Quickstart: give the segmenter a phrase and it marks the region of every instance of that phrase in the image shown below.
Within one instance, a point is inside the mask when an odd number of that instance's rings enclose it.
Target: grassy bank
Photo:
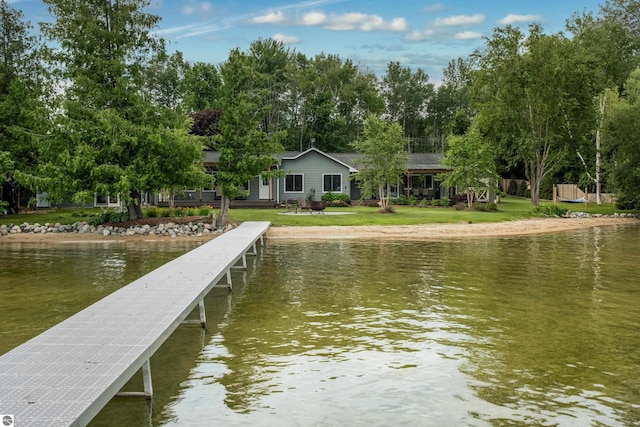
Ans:
[[[427,208],[403,206],[397,206],[395,214],[379,214],[376,207],[327,208],[326,213],[350,212],[346,215],[331,215],[316,213],[309,215],[287,213],[286,209],[232,209],[229,215],[230,221],[269,221],[274,225],[300,226],[321,225],[409,225],[435,223],[484,223],[508,221],[536,217],[529,199],[509,197],[503,200],[496,212],[484,212],[473,210],[458,210],[451,208],[431,207]],[[41,224],[50,223],[70,224],[81,221],[89,221],[103,211],[98,208],[89,209],[50,209],[15,215],[0,215],[0,224],[20,224],[24,222]],[[610,204],[597,205],[589,204],[587,211],[591,213],[610,214],[620,211]],[[559,207],[573,211],[585,211],[585,204],[576,204],[558,203]],[[552,205],[549,201],[542,205]]]

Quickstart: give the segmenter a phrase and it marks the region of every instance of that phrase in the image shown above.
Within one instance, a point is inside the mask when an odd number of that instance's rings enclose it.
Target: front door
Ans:
[[[271,198],[270,189],[270,180],[268,177],[261,175],[259,178],[259,199],[262,200],[268,200]]]

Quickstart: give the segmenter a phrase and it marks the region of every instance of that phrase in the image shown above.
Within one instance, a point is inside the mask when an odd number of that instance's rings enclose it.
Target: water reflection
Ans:
[[[251,256],[248,272],[233,271],[234,292],[229,294],[224,285],[206,297],[207,329],[183,324],[151,359],[155,393],[152,417],[140,399],[114,399],[91,425],[320,425],[632,425],[640,419],[640,328],[640,294],[637,279],[640,268],[640,227],[612,227],[545,236],[424,242],[365,242],[341,241],[268,244],[256,264]],[[0,325],[0,346],[47,326],[36,314],[62,317],[187,249],[159,245],[146,248],[108,246],[92,251],[86,247],[24,248],[20,254],[2,250],[0,264],[0,309],[13,314]],[[20,277],[19,268],[28,256],[34,263],[27,279]],[[139,374],[126,386],[130,391],[142,388]],[[24,302],[37,297],[37,310]]]
[[[167,425],[201,425],[201,420],[228,425],[362,425],[373,424],[440,425],[527,424],[550,425],[629,424],[640,418],[640,364],[635,349],[640,343],[637,326],[640,315],[636,280],[640,259],[638,227],[533,237],[449,242],[348,242],[272,244],[238,303],[205,348],[175,403],[166,408]],[[629,249],[629,240],[635,241],[633,252],[617,252]]]

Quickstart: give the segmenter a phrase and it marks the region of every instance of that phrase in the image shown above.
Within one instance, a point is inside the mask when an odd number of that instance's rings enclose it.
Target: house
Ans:
[[[360,191],[352,177],[358,170],[357,160],[360,155],[356,153],[326,153],[314,147],[303,152],[287,152],[279,156],[280,164],[273,167],[280,172],[278,177],[270,177],[265,174],[253,178],[242,188],[247,191],[245,197],[232,202],[232,206],[271,207],[315,193],[315,199],[319,201],[326,192],[347,194],[353,202],[361,199]],[[410,197],[433,199],[448,196],[448,190],[442,187],[435,176],[447,170],[441,165],[442,155],[433,153],[411,153],[407,165],[407,174],[399,179],[392,187],[392,196],[396,197],[400,194]],[[191,206],[207,204],[217,207],[220,199],[220,188],[189,189],[175,196],[175,204],[179,206]],[[205,166],[210,173],[215,174],[215,167],[220,153],[213,151],[206,151]],[[159,195],[158,205],[168,205],[169,195]]]

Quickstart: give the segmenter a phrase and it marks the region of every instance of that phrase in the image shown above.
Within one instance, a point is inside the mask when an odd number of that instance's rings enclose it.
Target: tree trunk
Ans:
[[[141,207],[141,193],[137,190],[131,190],[130,195],[131,199],[127,206],[128,212],[128,216],[129,220],[135,220],[143,218]]]
[[[605,106],[605,97],[603,94],[600,98],[600,115],[597,132],[596,133],[596,156],[595,173],[596,195],[596,202],[599,206],[602,202],[601,197],[601,179],[600,175],[601,163],[601,130],[604,116]]]
[[[387,202],[387,197],[385,194],[384,187],[385,189],[384,185],[380,184],[378,187],[379,197],[380,203],[380,207],[381,209],[385,209],[387,205],[388,201]]]
[[[228,220],[228,213],[230,205],[230,199],[226,195],[222,194],[221,201],[220,214],[216,222],[216,228],[222,228],[227,224]]]

